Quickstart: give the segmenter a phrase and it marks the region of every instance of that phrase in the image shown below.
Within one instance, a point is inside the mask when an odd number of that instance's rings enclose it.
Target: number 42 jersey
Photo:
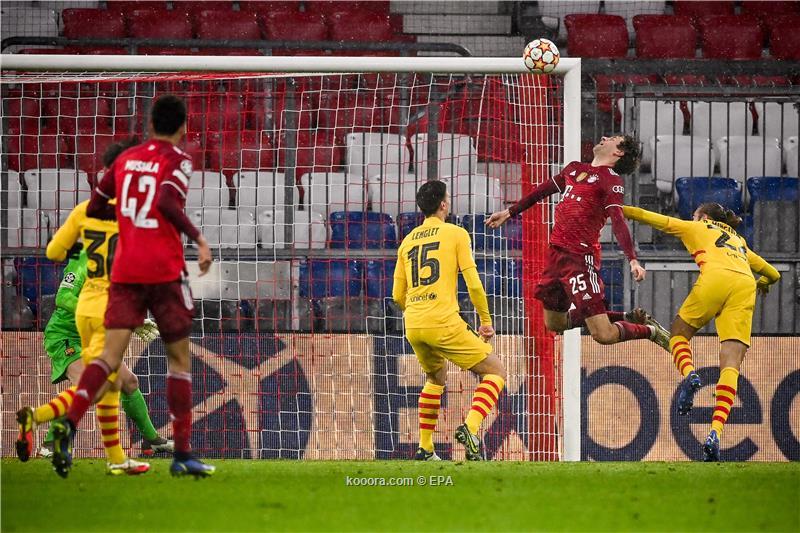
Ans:
[[[395,279],[405,280],[407,287],[404,317],[407,328],[428,328],[457,324],[460,320],[457,298],[457,286],[458,272],[477,267],[472,255],[469,235],[463,228],[443,221],[436,217],[428,217],[422,224],[410,232],[403,240],[398,251],[398,259],[394,275]]]
[[[177,190],[184,208],[192,166],[190,156],[170,143],[159,140],[150,140],[121,153],[97,187],[97,192],[109,198],[117,198],[116,212],[119,225],[120,238],[117,246],[115,266],[110,280],[115,283],[156,284],[179,280],[185,268],[182,240],[178,229],[163,216],[156,207],[160,195],[164,187],[172,187]]]

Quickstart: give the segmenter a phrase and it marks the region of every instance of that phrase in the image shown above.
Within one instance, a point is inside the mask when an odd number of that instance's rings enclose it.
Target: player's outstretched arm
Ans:
[[[612,224],[612,229],[618,243],[629,262],[633,279],[638,282],[644,280],[646,276],[646,271],[639,262],[636,255],[633,239],[625,220],[622,209],[616,205],[612,205],[607,208]]]
[[[405,311],[406,304],[407,282],[405,275],[404,257],[398,252],[398,258],[393,276],[393,282],[392,297],[394,301],[402,311]]]
[[[777,269],[747,247],[747,257],[751,270],[761,276],[757,280],[757,289],[759,293],[766,295],[770,291],[770,286],[776,283],[780,280],[781,276]]]
[[[555,177],[535,187],[533,191],[524,197],[515,204],[504,210],[493,213],[484,223],[491,228],[497,228],[504,224],[508,219],[526,210],[544,198],[556,193],[560,190]]]
[[[643,223],[663,232],[679,236],[692,226],[691,222],[653,212],[641,208],[625,205],[622,209],[625,218]]]

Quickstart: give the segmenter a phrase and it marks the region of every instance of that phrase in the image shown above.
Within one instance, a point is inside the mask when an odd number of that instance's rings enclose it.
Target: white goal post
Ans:
[[[241,78],[272,76],[389,73],[534,76],[526,68],[521,57],[502,58],[490,57],[417,57],[275,56],[155,56],[9,55],[0,55],[3,83],[49,83],[61,81],[80,82],[84,81],[113,80],[126,75],[134,78],[143,74],[184,73],[232,73]],[[578,461],[581,457],[581,340],[579,328],[565,333],[561,342],[559,395],[561,404],[559,459],[567,461]],[[562,57],[554,72],[548,75],[563,77],[559,117],[561,135],[558,160],[561,164],[581,158],[581,59]]]

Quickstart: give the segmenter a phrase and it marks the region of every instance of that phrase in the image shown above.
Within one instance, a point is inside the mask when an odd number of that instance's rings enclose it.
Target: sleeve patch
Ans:
[[[181,172],[188,177],[193,171],[193,166],[191,160],[187,159],[185,159],[181,161],[180,166]]]

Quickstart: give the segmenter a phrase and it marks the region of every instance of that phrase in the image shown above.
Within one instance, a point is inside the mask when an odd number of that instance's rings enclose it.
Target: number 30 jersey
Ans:
[[[80,238],[83,242],[83,252],[86,257],[86,278],[80,293],[75,314],[83,316],[102,318],[104,317],[108,299],[108,290],[110,283],[110,274],[115,260],[118,238],[118,227],[116,222],[87,217],[86,210],[89,200],[79,204],[73,209],[65,222],[54,235],[47,250],[54,246],[62,250],[69,250]]]
[[[116,253],[116,264],[110,281],[117,283],[132,283],[157,284],[178,280],[185,269],[182,240],[179,231],[155,208],[163,187],[173,187],[178,191],[184,208],[192,166],[190,156],[170,143],[159,140],[150,140],[124,152],[117,158],[96,189],[98,193],[110,198],[117,198],[116,212],[119,225],[120,237]]]
[[[428,328],[457,324],[460,320],[457,298],[457,281],[459,271],[477,267],[472,254],[469,235],[463,228],[443,221],[434,216],[428,218],[404,238],[398,250],[398,258],[394,274],[395,282],[405,282],[407,286],[404,317],[407,328]]]

